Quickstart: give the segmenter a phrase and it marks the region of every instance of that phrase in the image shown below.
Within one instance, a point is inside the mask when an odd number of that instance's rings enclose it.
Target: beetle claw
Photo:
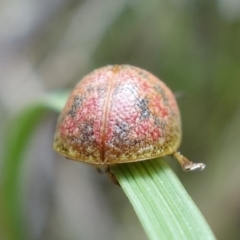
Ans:
[[[192,171],[201,170],[205,170],[203,169],[207,166],[205,164],[201,163],[197,163],[189,162],[191,163],[182,166],[183,170],[186,171]]]
[[[173,155],[179,162],[181,166],[184,171],[190,171],[203,170],[206,166],[205,164],[201,163],[194,163],[190,161],[179,152],[175,152]]]

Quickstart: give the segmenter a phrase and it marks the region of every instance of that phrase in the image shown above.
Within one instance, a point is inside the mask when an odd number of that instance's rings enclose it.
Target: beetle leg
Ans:
[[[174,154],[173,152],[173,156],[177,159],[181,166],[184,171],[188,171],[203,170],[205,168],[205,164],[201,163],[194,163],[190,161],[179,152],[175,152]]]
[[[100,167],[96,167],[97,172],[101,174],[104,172],[102,168]]]
[[[112,172],[110,167],[108,165],[105,169],[105,172],[109,179],[115,184],[120,186],[120,185],[116,177],[113,172]]]

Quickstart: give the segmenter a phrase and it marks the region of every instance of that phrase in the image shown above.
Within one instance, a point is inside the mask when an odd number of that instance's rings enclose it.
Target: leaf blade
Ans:
[[[183,187],[176,176],[167,164],[161,160],[152,160],[126,164],[120,164],[112,168],[112,170],[134,208],[150,240],[163,239],[197,239],[201,240],[206,239],[211,240],[215,239],[214,235],[200,212]]]
[[[24,225],[23,216],[22,216],[20,187],[19,180],[24,159],[26,148],[34,131],[45,114],[50,110],[60,112],[65,103],[69,92],[57,92],[46,95],[31,105],[25,108],[6,125],[6,145],[3,157],[3,182],[1,191],[3,198],[4,211],[3,211],[5,222],[5,231],[11,240],[14,239],[23,240],[27,239]]]

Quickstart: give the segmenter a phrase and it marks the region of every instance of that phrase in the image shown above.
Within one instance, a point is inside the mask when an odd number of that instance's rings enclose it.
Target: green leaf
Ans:
[[[136,212],[150,240],[163,239],[199,239],[210,240],[215,238],[202,215],[181,184],[178,179],[169,166],[161,160],[155,160],[124,164],[113,167],[113,171]],[[60,112],[68,96],[68,91],[48,94],[31,106],[23,110],[8,126],[8,134],[6,150],[4,156],[4,168],[3,197],[5,209],[4,213],[4,217],[8,223],[6,227],[8,231],[11,240],[18,239],[27,239],[27,235],[24,229],[22,218],[20,195],[19,178],[24,158],[24,154],[33,132],[46,112],[50,110]]]
[[[14,117],[14,118],[6,127],[6,142],[5,151],[3,157],[3,181],[2,192],[4,208],[4,213],[5,225],[4,223],[5,230],[10,239],[26,239],[26,235],[22,217],[21,206],[21,198],[19,181],[25,154],[25,151],[31,138],[32,134],[47,111],[52,110],[60,112],[68,96],[69,92],[56,92],[45,96],[28,107],[22,110],[20,114]]]
[[[215,238],[207,223],[200,212],[170,167],[161,159],[155,159],[151,160],[126,164],[119,164],[112,168],[112,170],[135,210],[150,240],[165,239],[178,240],[180,239],[193,240],[211,240]]]

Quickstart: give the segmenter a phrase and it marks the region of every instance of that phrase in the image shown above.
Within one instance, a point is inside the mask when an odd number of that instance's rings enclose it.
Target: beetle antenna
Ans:
[[[206,165],[202,163],[194,163],[190,161],[179,152],[175,152],[174,154],[173,152],[173,156],[177,159],[181,166],[184,171],[189,171],[202,170],[204,169]]]

